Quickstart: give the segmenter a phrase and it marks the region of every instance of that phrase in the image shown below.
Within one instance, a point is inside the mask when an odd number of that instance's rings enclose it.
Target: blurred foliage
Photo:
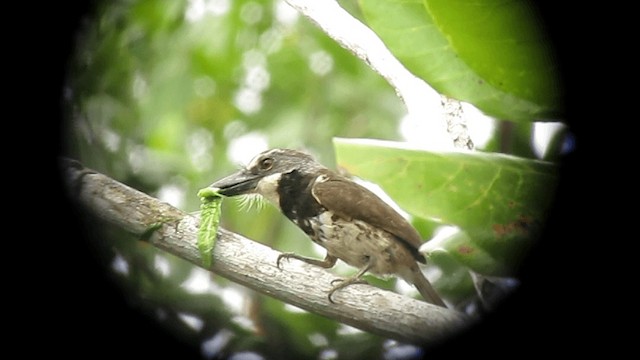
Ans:
[[[68,154],[97,170],[186,211],[196,211],[199,207],[198,190],[226,174],[261,150],[271,147],[303,148],[329,167],[335,167],[332,141],[334,137],[403,140],[400,122],[406,110],[392,88],[365,64],[345,50],[282,1],[216,0],[124,0],[101,3],[79,32],[76,55],[70,60],[65,102],[68,114]],[[298,309],[253,292],[108,228],[104,234],[113,240],[99,250],[112,265],[110,269],[139,306],[177,335],[202,349],[204,357],[226,357],[239,352],[255,352],[266,358],[333,358],[350,359],[392,357],[419,358],[421,350],[381,339]],[[269,205],[261,209],[245,209],[232,199],[223,204],[222,226],[280,250],[318,257],[324,256],[303,233]],[[498,121],[483,149],[532,158],[532,124]],[[456,260],[433,253],[430,266],[448,274],[453,280],[435,285],[456,304],[474,296],[469,271]],[[433,235],[438,225],[416,217],[415,224],[425,239]],[[416,294],[391,280],[370,279],[376,285]],[[340,1],[358,19],[365,20],[355,0]],[[341,275],[355,270],[339,264],[333,271]]]

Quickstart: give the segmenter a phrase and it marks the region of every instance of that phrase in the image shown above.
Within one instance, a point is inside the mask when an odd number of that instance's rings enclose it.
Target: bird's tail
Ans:
[[[411,282],[417,289],[423,298],[427,301],[433,304],[447,308],[447,306],[424,275],[417,265],[411,269],[411,277],[405,277],[407,281]]]

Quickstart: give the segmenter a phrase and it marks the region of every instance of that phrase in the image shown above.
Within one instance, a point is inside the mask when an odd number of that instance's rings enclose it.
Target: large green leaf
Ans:
[[[458,231],[445,239],[427,246],[431,250],[443,248],[459,261],[478,273],[494,275],[506,275],[512,271],[544,222],[546,213],[552,201],[556,182],[556,166],[550,163],[500,154],[473,152],[437,152],[409,149],[401,143],[385,141],[346,139],[335,138],[334,143],[338,165],[354,175],[378,184],[401,207],[414,216],[457,227]]]
[[[422,78],[440,92],[454,98],[472,103],[487,114],[503,119],[521,121],[556,119],[562,116],[561,101],[562,94],[559,82],[559,73],[547,40],[535,13],[526,0],[449,1],[445,0],[360,0],[360,4],[369,26],[378,34],[393,53],[415,75]]]

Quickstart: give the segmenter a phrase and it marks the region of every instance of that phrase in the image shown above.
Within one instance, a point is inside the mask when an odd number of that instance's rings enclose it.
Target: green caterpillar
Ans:
[[[222,195],[218,194],[217,189],[207,187],[198,191],[198,196],[201,202],[201,216],[199,229],[198,233],[197,244],[202,260],[202,264],[207,268],[211,266],[213,255],[213,250],[217,236],[220,219],[221,211]]]

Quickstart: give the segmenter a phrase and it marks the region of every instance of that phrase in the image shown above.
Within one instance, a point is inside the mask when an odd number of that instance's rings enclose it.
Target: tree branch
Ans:
[[[458,331],[469,323],[469,319],[461,313],[367,285],[354,285],[336,292],[333,297],[337,304],[331,304],[326,297],[336,276],[324,269],[294,260],[284,262],[282,270],[276,267],[276,259],[280,253],[266,246],[220,228],[213,256],[213,263],[208,270],[257,291],[306,310],[381,336],[419,345],[432,344]],[[72,199],[85,209],[107,222],[141,237],[150,226],[159,222],[165,224],[147,239],[151,244],[201,267],[202,263],[196,243],[199,218],[191,215],[96,172],[84,167],[77,161],[64,159],[62,163],[65,181]]]

